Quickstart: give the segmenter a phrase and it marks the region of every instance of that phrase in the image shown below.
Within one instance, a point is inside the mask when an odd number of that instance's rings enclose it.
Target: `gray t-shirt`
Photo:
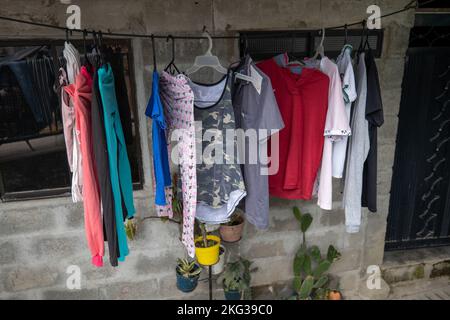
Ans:
[[[284,125],[273,90],[270,78],[261,71],[254,63],[248,54],[235,71],[248,76],[251,76],[253,72],[257,72],[262,78],[262,84],[259,92],[252,83],[241,79],[235,79],[232,95],[233,105],[236,123],[236,127],[244,130],[247,135],[244,142],[238,139],[238,149],[245,151],[240,153],[241,157],[245,153],[245,161],[243,165],[244,182],[246,187],[247,195],[245,201],[245,209],[246,219],[255,226],[260,229],[267,229],[269,225],[269,196],[268,175],[263,173],[264,169],[267,168],[267,142],[269,137],[273,134],[284,128]]]
[[[370,143],[369,139],[368,122],[365,116],[367,92],[367,79],[364,53],[360,53],[356,74],[357,86],[357,98],[354,104],[354,108],[351,123],[352,135],[349,140],[349,145],[347,157],[347,162],[343,200],[343,206],[345,210],[345,217],[346,231],[349,233],[355,233],[359,232],[361,221],[361,201],[364,163],[367,157],[369,151]]]

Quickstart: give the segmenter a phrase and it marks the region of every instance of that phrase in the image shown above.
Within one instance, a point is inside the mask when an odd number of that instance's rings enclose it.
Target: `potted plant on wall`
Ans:
[[[200,227],[202,235],[195,239],[195,248],[196,256],[198,263],[204,266],[210,266],[214,265],[219,261],[220,241],[220,237],[213,235],[208,235],[206,231],[206,226],[202,223]]]
[[[221,225],[220,230],[220,234],[223,241],[231,243],[239,241],[241,239],[245,221],[244,218],[243,211],[237,208],[234,213],[233,213],[229,222]]]
[[[331,244],[328,248],[326,256],[323,256],[318,246],[314,245],[309,248],[306,243],[306,233],[312,223],[313,219],[310,214],[302,214],[298,208],[294,206],[293,212],[300,225],[300,230],[302,234],[302,243],[296,254],[293,265],[294,273],[294,285],[295,293],[293,298],[302,300],[319,299],[326,299],[330,298],[329,279],[327,272],[334,261],[340,257],[340,253]]]
[[[177,282],[177,288],[181,291],[186,293],[194,290],[197,286],[199,277],[200,277],[201,269],[199,265],[194,261],[189,261],[186,259],[178,259],[176,270]]]
[[[251,289],[250,285],[251,281],[251,273],[257,269],[249,270],[252,262],[241,257],[237,261],[233,262],[227,263],[225,270],[221,277],[217,280],[222,283],[224,291],[225,297],[228,300],[241,300],[241,298],[246,300],[251,299]]]

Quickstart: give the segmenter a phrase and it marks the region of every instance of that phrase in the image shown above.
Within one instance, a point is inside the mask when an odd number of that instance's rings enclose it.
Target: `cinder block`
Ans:
[[[56,284],[61,274],[55,269],[49,268],[51,267],[19,267],[4,269],[2,272],[2,279],[6,291],[13,292],[22,291],[37,288],[43,288],[51,286]]]
[[[65,220],[65,226],[69,229],[84,229],[84,211],[82,203],[74,203],[76,204],[72,204],[64,206],[59,209],[57,213],[63,216]]]
[[[336,274],[347,271],[357,270],[360,268],[361,258],[361,249],[350,249],[348,250],[342,250],[340,259],[336,261],[332,264],[330,269],[330,273]],[[324,254],[327,252],[325,250]]]
[[[12,235],[16,236],[17,235],[52,230],[55,226],[55,218],[54,213],[46,208],[39,207],[25,210],[5,210],[0,215],[0,235],[5,236]]]
[[[147,256],[141,253],[137,257],[137,261],[135,265],[135,271],[138,276],[151,275],[157,277],[161,274],[166,274],[170,272],[175,272],[175,268],[177,264],[177,258],[184,258],[186,255],[180,255],[179,252],[169,252],[165,252],[155,256]]]
[[[29,253],[34,256],[38,259],[43,259],[57,261],[77,254],[77,253],[85,251],[87,255],[89,255],[88,251],[87,242],[85,238],[84,232],[80,232],[78,235],[68,236],[60,236],[56,235],[52,236],[44,236],[34,237],[31,239],[32,247]]]
[[[284,247],[284,240],[270,240],[268,241],[258,241],[246,242],[243,249],[243,253],[246,258],[251,259],[261,258],[283,256],[287,254]]]
[[[42,299],[47,300],[98,300],[104,298],[101,293],[100,289],[96,288],[92,289],[83,289],[77,290],[79,289],[68,290],[70,289],[62,290],[49,290],[43,291],[42,295]]]
[[[10,264],[14,262],[16,258],[17,247],[13,242],[7,241],[5,242],[0,243],[0,265],[5,265]]]
[[[157,299],[159,298],[158,291],[158,279],[148,279],[140,281],[136,282],[136,281],[113,282],[102,288],[101,289],[102,294],[106,299],[111,300],[125,300],[129,299],[138,300],[144,300]]]

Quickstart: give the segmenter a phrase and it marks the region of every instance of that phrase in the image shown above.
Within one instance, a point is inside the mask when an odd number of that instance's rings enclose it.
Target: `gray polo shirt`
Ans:
[[[243,167],[244,180],[247,193],[245,200],[245,207],[246,219],[255,226],[260,229],[267,229],[269,226],[269,195],[268,176],[261,173],[262,169],[267,166],[264,159],[267,159],[267,141],[269,136],[284,128],[284,125],[273,90],[270,78],[259,69],[248,55],[234,71],[250,76],[252,72],[257,72],[262,78],[262,83],[260,92],[259,93],[252,83],[239,79],[235,79],[232,94],[233,106],[235,115],[236,127],[242,129],[246,132],[250,128],[257,134],[256,139],[247,137],[244,144],[242,140],[238,140],[238,148],[244,150],[245,160]],[[243,156],[241,151],[240,155]]]

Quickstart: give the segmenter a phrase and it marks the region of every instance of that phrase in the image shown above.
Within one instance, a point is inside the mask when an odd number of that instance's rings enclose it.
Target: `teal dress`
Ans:
[[[114,76],[112,72],[111,66],[108,64],[101,67],[98,71],[99,88],[103,106],[105,132],[106,138],[112,189],[113,194],[119,249],[119,260],[124,261],[125,257],[129,253],[124,225],[123,221],[126,217],[130,218],[134,216],[135,210],[133,200],[133,191],[131,171],[126,146],[124,135],[121,123],[115,91]],[[123,200],[124,208],[122,205]]]

